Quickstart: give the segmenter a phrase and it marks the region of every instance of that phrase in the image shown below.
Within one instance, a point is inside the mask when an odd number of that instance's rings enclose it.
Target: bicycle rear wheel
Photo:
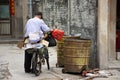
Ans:
[[[32,61],[32,67],[33,71],[37,77],[38,76],[39,76],[41,72],[41,62],[39,58],[39,54],[38,56],[37,53],[34,52],[33,54]]]

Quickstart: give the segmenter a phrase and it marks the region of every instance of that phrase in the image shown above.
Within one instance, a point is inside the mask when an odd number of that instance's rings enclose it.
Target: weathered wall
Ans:
[[[65,34],[69,34],[68,19],[68,0],[41,0],[41,2],[39,6],[39,11],[42,11],[44,15],[44,19],[48,26],[52,27],[50,28],[55,28],[55,27],[65,30]]]
[[[65,32],[65,34],[81,34],[81,38],[85,38],[93,40],[92,41],[92,46],[90,58],[90,66],[93,67],[97,67],[95,66],[99,63],[97,63],[97,0],[41,0],[42,5],[38,6],[40,7],[40,10],[42,10],[44,14],[44,19],[47,24],[51,27],[53,27],[57,26],[59,28],[64,30]]]
[[[14,22],[13,27],[14,25],[12,33],[13,32],[15,33],[13,35],[15,36],[13,37],[19,39],[23,37],[23,13],[22,8],[23,10],[22,5],[22,1],[20,0],[15,0],[15,11]]]
[[[90,58],[90,65],[91,67],[95,67],[98,63],[96,62],[98,61],[97,58],[97,17],[96,19],[97,15],[97,1],[95,0],[71,0],[71,17],[70,15],[71,19],[70,30],[71,34],[76,34],[81,33],[81,38],[87,38],[92,40],[92,46]]]
[[[23,30],[24,28],[24,27],[26,23],[26,22],[28,19],[29,13],[29,9],[28,4],[31,4],[27,1],[29,0],[26,0],[22,1],[22,12],[23,16],[22,14],[23,20]]]
[[[23,39],[24,31],[24,27],[27,20],[28,12],[29,11],[28,6],[29,3],[28,0],[15,0],[15,14],[12,19],[12,37],[18,39]]]

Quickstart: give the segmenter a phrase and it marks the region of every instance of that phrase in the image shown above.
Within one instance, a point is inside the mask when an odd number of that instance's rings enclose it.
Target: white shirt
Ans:
[[[44,36],[43,32],[49,32],[50,30],[50,28],[45,24],[43,20],[36,17],[33,18],[29,19],[26,24],[25,27],[25,33],[24,37],[28,37],[30,33],[37,33],[35,32],[39,33],[38,32],[40,33],[39,37],[40,35],[40,41]]]

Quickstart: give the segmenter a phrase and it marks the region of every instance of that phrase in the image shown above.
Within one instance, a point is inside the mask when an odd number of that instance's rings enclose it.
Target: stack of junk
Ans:
[[[63,67],[62,72],[63,73],[80,73],[84,70],[87,70],[88,68],[89,59],[91,44],[91,40],[89,39],[81,39],[80,36],[81,35],[77,36],[63,36],[62,39],[63,40],[57,41],[57,60],[56,67]]]

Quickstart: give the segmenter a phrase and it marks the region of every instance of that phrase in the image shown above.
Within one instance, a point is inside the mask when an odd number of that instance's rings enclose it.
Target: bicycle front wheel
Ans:
[[[37,53],[34,52],[33,54],[32,61],[32,67],[33,71],[37,77],[38,76],[39,76],[41,72],[41,63],[39,58],[39,54],[38,56]]]

